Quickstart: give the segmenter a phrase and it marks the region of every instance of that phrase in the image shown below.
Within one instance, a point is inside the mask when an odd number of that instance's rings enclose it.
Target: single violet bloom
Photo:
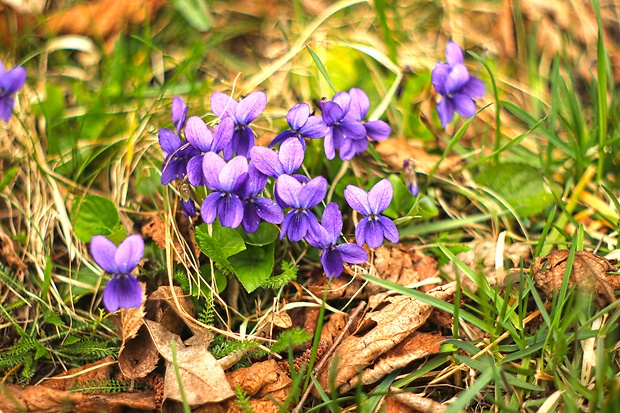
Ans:
[[[193,146],[186,142],[183,143],[177,134],[173,131],[166,128],[161,128],[158,134],[159,142],[165,156],[165,160],[162,169],[161,184],[166,185],[176,179],[183,180],[187,172],[187,167],[189,160],[195,156],[200,155],[200,151],[194,148]]]
[[[264,92],[260,91],[252,93],[238,102],[231,97],[221,92],[216,92],[212,94],[210,99],[211,107],[215,115],[223,120],[228,117],[232,118],[234,122],[234,133],[230,144],[225,147],[223,153],[226,160],[232,159],[234,153],[241,156],[250,157],[250,151],[255,143],[255,136],[253,131],[248,125],[260,115],[265,110],[267,102],[267,98]]]
[[[189,108],[179,96],[175,96],[172,101],[172,109],[171,107],[172,115],[172,121],[175,127],[178,135],[184,127],[186,121]]]
[[[101,235],[96,235],[92,238],[90,246],[91,254],[97,264],[107,272],[114,275],[104,288],[103,299],[104,305],[108,311],[114,312],[121,308],[139,308],[142,303],[144,294],[138,279],[130,273],[136,268],[144,253],[144,242],[140,234],[129,235],[118,247],[112,241]]]
[[[378,248],[383,242],[384,238],[393,243],[397,243],[399,239],[399,235],[395,224],[388,218],[380,214],[388,207],[391,202],[393,195],[393,187],[389,180],[383,179],[373,186],[369,192],[367,192],[360,188],[349,184],[344,191],[344,195],[349,206],[365,217],[359,221],[355,231],[356,241],[359,246],[363,246],[365,242],[371,248]]]
[[[334,97],[332,101],[325,102],[322,107],[322,117],[324,122],[330,129],[324,139],[324,147],[326,156],[329,160],[334,159],[336,150],[340,150],[347,139],[358,140],[366,139],[366,130],[362,124],[351,116],[347,116],[351,105],[351,98],[349,94],[345,92],[339,92]],[[349,150],[344,155],[340,153],[341,160],[350,160],[355,154]]]
[[[292,208],[285,217],[282,225],[280,238],[282,240],[286,234],[291,242],[298,242],[310,232],[315,230],[319,224],[317,218],[311,210],[325,198],[327,191],[327,182],[325,178],[321,176],[316,177],[305,184],[300,183],[297,179],[289,175],[281,175],[277,180],[276,185],[276,189],[284,204]]]
[[[263,197],[259,197],[267,182],[268,177],[257,169],[254,164],[253,159],[248,166],[248,177],[239,191],[239,195],[242,200],[244,207],[242,226],[246,233],[252,233],[257,231],[261,220],[274,224],[278,224],[282,223],[284,216],[281,208],[273,200]]]
[[[195,217],[198,215],[197,210],[195,204],[195,203],[191,198],[187,200],[183,199],[181,201],[183,212],[186,218]]]
[[[300,103],[293,106],[287,113],[287,121],[291,129],[282,132],[273,139],[269,145],[270,148],[283,142],[292,137],[298,139],[301,143],[305,151],[305,138],[320,138],[326,136],[329,131],[328,127],[323,120],[321,116],[310,116],[310,106],[305,103]]]
[[[14,101],[13,95],[19,91],[25,84],[27,75],[25,70],[22,66],[17,66],[8,71],[6,69],[3,63],[0,60],[0,118],[3,120],[8,122],[13,113]]]
[[[370,106],[369,98],[365,92],[358,88],[352,88],[349,92],[351,99],[350,109],[347,116],[351,117],[356,121],[361,122],[365,119]],[[381,120],[374,120],[372,121],[366,121],[363,125],[366,130],[366,133],[369,138],[376,141],[384,140],[388,138],[391,132],[390,126],[385,122]]]
[[[404,180],[407,187],[413,196],[416,197],[419,195],[419,188],[417,180],[417,175],[415,167],[415,161],[412,159],[405,159],[403,163],[403,168]]]
[[[264,174],[270,177],[276,178],[284,174],[293,175],[301,166],[304,159],[304,148],[298,139],[292,138],[288,138],[280,147],[279,153],[273,150],[265,147],[257,146],[251,149],[251,157],[252,161],[258,170]]]
[[[446,58],[447,62],[442,62],[436,63],[432,73],[432,83],[435,89],[443,98],[437,105],[437,111],[442,125],[444,129],[453,120],[455,111],[464,118],[469,118],[474,117],[476,110],[474,98],[481,98],[485,93],[486,89],[484,83],[479,79],[473,76],[470,76],[468,70],[464,64],[464,58],[463,51],[457,43],[449,41],[446,46]]]
[[[211,130],[201,118],[193,116],[188,119],[185,134],[187,141],[200,152],[190,159],[187,165],[187,174],[189,183],[195,187],[202,185],[203,181],[202,167],[204,154],[208,152],[218,153],[231,143],[233,135],[234,124],[232,118],[229,117],[223,120],[215,127],[214,134]]]
[[[343,272],[344,268],[343,262],[354,264],[361,264],[368,260],[368,256],[366,252],[362,247],[352,243],[338,244],[342,229],[343,224],[342,215],[336,203],[330,202],[327,206],[323,214],[321,222],[313,233],[309,233],[306,237],[307,242],[314,247],[322,250],[321,261],[325,273],[329,278],[337,277]]]
[[[209,224],[213,223],[218,216],[223,227],[236,228],[241,224],[244,214],[244,206],[238,194],[248,177],[248,163],[246,158],[242,156],[238,156],[234,158],[227,163],[219,156],[213,152],[209,152],[204,155],[203,162],[203,170],[206,186],[213,192],[208,195],[201,206],[201,215],[204,221]]]

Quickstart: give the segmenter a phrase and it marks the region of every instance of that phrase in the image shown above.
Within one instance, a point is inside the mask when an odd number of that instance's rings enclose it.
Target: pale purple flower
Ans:
[[[349,185],[345,188],[344,195],[349,206],[365,217],[359,221],[355,231],[356,241],[360,247],[365,243],[372,248],[378,248],[383,242],[384,238],[393,243],[397,243],[399,239],[399,235],[395,225],[390,219],[380,214],[388,207],[391,202],[393,195],[393,188],[389,180],[383,179],[373,186],[369,192],[353,185]]]
[[[273,139],[269,145],[270,148],[285,141],[293,136],[300,141],[305,151],[305,138],[320,138],[326,136],[329,131],[328,127],[324,122],[321,116],[310,116],[310,108],[308,104],[304,103],[300,103],[293,106],[287,113],[287,121],[291,129],[282,132]]]
[[[211,152],[217,153],[221,151],[230,144],[233,136],[233,130],[234,126],[233,121],[229,116],[215,127],[215,135],[201,118],[193,116],[188,119],[185,134],[188,142],[200,152],[190,159],[187,165],[187,170],[188,180],[190,184],[196,187],[203,184],[202,166],[204,153]]]
[[[350,109],[348,115],[358,122],[362,122],[365,119],[370,106],[369,98],[365,92],[358,88],[352,88],[349,92],[351,99]],[[363,123],[367,135],[371,140],[379,141],[387,139],[391,132],[390,126],[385,122],[381,120],[375,120],[373,121],[367,121]]]
[[[403,163],[404,180],[407,187],[414,197],[417,197],[419,194],[419,188],[417,180],[417,175],[415,167],[415,161],[411,159],[405,159]]]
[[[313,232],[309,233],[306,237],[307,242],[314,247],[322,250],[321,261],[325,274],[329,277],[338,277],[342,272],[344,268],[343,262],[358,264],[365,262],[368,258],[366,251],[360,246],[350,243],[342,244],[338,244],[342,229],[343,224],[342,215],[336,203],[332,202],[327,205],[323,214],[321,222]]]
[[[446,46],[446,56],[447,62],[442,62],[436,63],[432,73],[432,82],[435,89],[443,97],[437,106],[437,110],[442,126],[445,128],[453,119],[455,111],[465,118],[470,118],[475,115],[476,111],[474,98],[481,98],[485,93],[486,89],[484,83],[479,79],[473,76],[470,76],[468,70],[464,64],[464,57],[463,52],[459,45],[453,41],[449,41]]]
[[[181,97],[175,96],[172,101],[172,106],[171,110],[172,114],[172,121],[175,127],[178,135],[180,133],[184,126],[187,118],[187,114],[189,109],[185,104]]]
[[[209,224],[213,223],[217,215],[223,227],[236,228],[242,223],[244,212],[244,207],[238,193],[248,177],[248,163],[246,158],[242,156],[238,156],[234,158],[227,163],[219,156],[213,152],[208,152],[204,155],[203,162],[203,170],[205,182],[207,187],[214,192],[210,193],[203,202],[201,209],[201,215],[204,221]]]
[[[108,311],[114,312],[121,308],[140,308],[143,298],[143,292],[140,284],[136,277],[129,274],[136,268],[144,253],[144,242],[140,234],[129,235],[118,247],[111,241],[102,235],[96,235],[92,238],[90,246],[91,254],[97,264],[103,269],[114,276],[106,285],[103,295],[103,303]]]
[[[294,138],[288,138],[280,147],[279,153],[273,150],[265,147],[257,146],[251,149],[251,155],[252,161],[258,170],[264,174],[270,177],[276,178],[284,174],[293,175],[301,166],[304,159],[304,148],[298,139]]]
[[[27,76],[26,71],[22,66],[17,66],[8,71],[6,69],[3,63],[0,60],[0,118],[5,121],[9,120],[13,113],[14,99],[13,95],[19,91],[24,86]]]
[[[254,164],[254,160],[248,165],[248,177],[238,193],[243,202],[244,208],[244,213],[242,222],[242,226],[246,233],[252,233],[258,230],[261,220],[274,224],[278,224],[282,223],[284,216],[282,210],[274,201],[264,197],[259,197],[267,182],[268,177],[257,169]]]
[[[190,159],[195,156],[200,155],[200,151],[196,149],[187,142],[182,143],[178,135],[170,129],[163,128],[158,132],[159,142],[164,154],[165,160],[162,168],[161,185],[167,185],[175,179],[183,180],[187,172],[187,165]]]
[[[335,151],[340,150],[340,159],[347,160],[352,159],[356,152],[353,148],[358,149],[360,145],[368,145],[366,138],[367,131],[362,124],[352,116],[347,116],[349,112],[351,104],[351,96],[345,92],[339,92],[334,96],[332,101],[325,102],[322,107],[322,117],[324,122],[330,129],[324,139],[324,146],[326,157],[331,160],[335,157]],[[365,140],[365,143],[345,142],[349,140]],[[345,148],[344,152],[340,149]]]
[[[212,109],[215,115],[223,120],[228,117],[232,118],[235,126],[234,133],[231,143],[224,148],[224,158],[228,160],[232,157],[234,153],[246,157],[250,157],[250,151],[255,143],[255,137],[254,133],[248,125],[260,115],[265,110],[267,102],[267,98],[264,92],[260,91],[252,93],[238,102],[228,95],[218,92],[212,94],[210,100]]]
[[[321,176],[316,177],[305,184],[300,183],[297,179],[289,175],[281,175],[276,182],[276,189],[284,204],[292,208],[285,217],[282,225],[280,239],[287,235],[290,241],[295,242],[299,241],[303,238],[310,232],[315,230],[319,224],[317,218],[311,210],[325,198],[327,191],[327,182],[325,178]]]

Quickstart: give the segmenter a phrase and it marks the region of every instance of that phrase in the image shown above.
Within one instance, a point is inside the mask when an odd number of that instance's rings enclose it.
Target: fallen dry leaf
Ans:
[[[357,375],[361,371],[395,347],[426,322],[433,309],[431,305],[410,297],[397,295],[385,298],[387,305],[377,310],[368,312],[361,321],[358,328],[359,334],[346,337],[336,351],[338,362],[337,371],[333,386],[342,387],[342,391],[348,390],[349,386],[343,386]],[[452,284],[443,288],[439,287],[428,294],[440,299],[446,299],[454,293],[456,287]],[[333,366],[322,372],[320,376],[321,385],[327,386],[327,371],[333,370]]]
[[[164,388],[164,406],[166,406],[166,398],[178,402],[182,400],[179,386],[173,365],[173,358],[171,346],[171,342],[175,341],[177,364],[186,399],[190,406],[196,407],[209,403],[216,403],[234,396],[234,392],[226,378],[223,368],[208,350],[207,345],[199,345],[185,346],[180,337],[166,329],[159,323],[149,320],[144,320],[151,338],[160,355],[167,361]]]
[[[401,138],[391,138],[378,142],[376,149],[381,157],[392,169],[397,171],[402,169],[404,160],[409,159],[414,159],[416,164],[416,169],[421,172],[427,173],[431,171],[440,159],[440,155],[429,154],[427,151],[420,147],[413,147],[414,142]],[[457,156],[447,156],[442,162],[438,169],[438,173],[446,173],[452,171],[461,162],[461,158]]]
[[[157,10],[163,6],[165,0],[100,0],[86,3],[79,3],[68,9],[58,11],[49,17],[47,23],[47,29],[55,34],[80,34],[107,39],[116,36],[130,24],[141,24],[153,16]]]
[[[135,337],[124,343],[120,351],[118,361],[120,370],[124,376],[130,379],[135,379],[144,378],[156,368],[159,360],[159,354],[152,340],[147,328],[143,325],[138,331]]]
[[[146,411],[152,411],[156,408],[154,392],[143,392],[108,394],[84,394],[53,389],[45,386],[28,386],[23,388],[16,385],[0,385],[0,413],[21,413],[25,412],[48,413],[56,413],[66,411],[73,411],[83,413],[98,413],[104,411],[110,413],[120,413],[127,408]]]
[[[396,347],[391,350],[374,364],[363,372],[361,378],[361,383],[365,385],[374,383],[378,381],[395,370],[406,366],[410,363],[414,361],[438,352],[440,348],[440,343],[448,338],[438,334],[419,332],[415,332]],[[351,385],[355,385],[358,379],[356,377]]]
[[[15,251],[13,241],[4,231],[0,226],[0,262],[4,262],[8,267],[10,269],[15,272],[19,279],[23,280],[25,275],[29,271],[27,266]]]
[[[596,293],[597,302],[601,305],[606,305],[616,300],[614,290],[620,289],[620,277],[613,274],[607,274],[611,272],[618,272],[615,260],[611,261],[587,251],[576,251],[572,269],[568,283],[569,287],[575,286],[580,291],[588,293]],[[569,251],[565,250],[553,251],[545,257],[538,257],[532,266],[532,275],[538,288],[550,299],[555,291],[559,291],[563,282]]]
[[[77,384],[92,382],[99,380],[108,379],[112,376],[112,366],[116,363],[112,356],[109,356],[101,360],[68,370],[41,383],[40,385],[49,388],[57,390],[69,390]]]
[[[389,391],[397,393],[391,396],[389,396],[399,403],[405,406],[411,411],[418,413],[441,413],[447,410],[448,406],[431,399],[409,392],[402,392],[398,387],[391,387]],[[390,412],[389,408],[387,412]]]

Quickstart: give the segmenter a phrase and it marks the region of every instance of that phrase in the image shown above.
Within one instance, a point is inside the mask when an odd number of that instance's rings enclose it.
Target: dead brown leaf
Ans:
[[[400,389],[396,387],[391,387],[389,391],[397,393],[389,397],[392,398],[400,404],[404,405],[408,410],[405,411],[420,413],[443,413],[448,407],[448,406],[426,397],[410,392],[404,392]],[[388,409],[388,413],[392,411]]]
[[[182,400],[179,386],[173,365],[173,358],[171,346],[171,342],[175,341],[177,364],[186,398],[189,405],[195,407],[210,403],[217,403],[234,396],[234,392],[229,384],[222,367],[208,350],[207,345],[194,345],[186,347],[179,336],[166,329],[159,323],[149,320],[144,320],[151,338],[160,355],[167,361],[164,389],[164,398],[178,402]]]
[[[54,34],[79,34],[107,39],[116,36],[130,24],[138,25],[143,23],[154,15],[164,4],[165,0],[100,0],[86,3],[78,3],[69,9],[56,12],[49,17],[47,23],[47,29]]]
[[[337,372],[334,382],[335,387],[342,387],[340,391],[346,391],[349,387],[344,385],[377,359],[395,347],[426,322],[433,309],[430,305],[414,298],[399,295],[386,298],[387,305],[380,309],[368,312],[361,321],[358,330],[360,334],[346,337],[336,351],[338,360]],[[445,288],[437,288],[428,294],[441,299],[446,299],[454,293],[455,288],[453,283]],[[331,366],[322,373],[320,378],[322,385],[327,385],[327,371],[332,370]]]
[[[150,335],[146,326],[142,325],[134,338],[123,343],[122,347],[120,351],[118,361],[120,370],[124,376],[130,379],[137,379],[145,377],[155,369],[159,360],[159,354],[151,339]]]
[[[48,388],[67,391],[79,383],[83,383],[95,381],[97,380],[108,379],[112,376],[112,366],[116,363],[112,357],[109,356],[101,360],[91,363],[66,371],[43,382],[41,385]]]
[[[430,154],[421,147],[414,147],[414,142],[401,138],[391,138],[378,142],[376,149],[383,160],[393,169],[398,171],[402,169],[404,160],[409,159],[414,159],[416,164],[416,170],[427,173],[431,171],[440,159],[439,155]],[[457,156],[448,156],[443,160],[438,169],[438,173],[446,173],[452,171],[461,162],[461,158]]]
[[[13,241],[3,230],[0,226],[0,262],[4,262],[22,281],[29,268],[27,266],[15,251]]]
[[[362,374],[361,379],[361,383],[365,385],[374,383],[378,381],[395,370],[406,366],[410,363],[414,361],[438,352],[440,348],[440,342],[447,338],[439,334],[419,332],[415,332],[394,348],[388,352],[372,366],[365,370]],[[351,385],[355,385],[358,381],[357,376],[354,381]]]
[[[620,277],[613,274],[607,274],[611,272],[616,272],[620,270],[615,266],[616,262],[596,255],[587,251],[576,251],[572,269],[568,283],[569,287],[575,286],[578,290],[588,293],[595,293],[599,305],[606,305],[616,300],[614,290],[620,289]],[[569,255],[569,250],[560,250],[552,252],[544,257],[538,257],[532,266],[532,275],[538,288],[550,299],[555,291],[560,291],[566,269],[567,260]]]
[[[45,386],[29,386],[25,387],[10,385],[0,385],[0,413],[21,413],[25,412],[48,413],[57,413],[63,411],[74,411],[82,413],[98,413],[103,411],[111,413],[121,413],[126,407],[140,410],[151,411],[155,409],[155,402],[154,393],[135,392],[131,393],[105,394],[84,394],[53,389]]]

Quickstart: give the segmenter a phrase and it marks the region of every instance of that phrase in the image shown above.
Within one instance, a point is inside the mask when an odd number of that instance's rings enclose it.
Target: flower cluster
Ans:
[[[290,128],[278,134],[268,147],[255,146],[255,134],[249,126],[266,108],[267,98],[263,92],[254,92],[238,102],[226,94],[215,92],[210,99],[212,111],[221,120],[213,129],[197,116],[187,117],[187,107],[179,97],[173,98],[172,119],[175,130],[163,128],[159,132],[159,139],[165,158],[162,170],[162,184],[167,184],[176,179],[191,187],[207,186],[208,192],[200,207],[200,215],[204,222],[211,224],[218,218],[223,227],[236,228],[240,226],[248,233],[257,231],[261,221],[281,225],[280,238],[295,242],[304,240],[323,251],[322,263],[329,277],[341,274],[343,262],[357,263],[366,261],[367,256],[361,247],[366,243],[372,248],[378,247],[385,238],[394,242],[399,239],[395,227],[385,223],[388,219],[379,215],[391,201],[392,189],[388,181],[389,189],[378,195],[371,189],[373,203],[378,196],[385,196],[374,209],[360,209],[359,204],[348,203],[359,212],[369,216],[359,222],[363,227],[356,245],[338,245],[342,223],[342,214],[333,203],[328,206],[320,224],[315,210],[324,200],[328,190],[328,181],[322,176],[310,177],[298,173],[305,156],[306,140],[325,137],[326,156],[331,160],[338,150],[342,159],[349,159],[367,149],[369,139],[382,140],[389,136],[390,128],[384,121],[365,121],[369,106],[369,99],[362,90],[354,88],[347,92],[336,93],[332,101],[321,102],[322,116],[312,115],[308,103],[298,103],[288,111],[286,119]],[[195,216],[196,210],[191,197],[183,195],[182,205],[186,216]],[[274,182],[272,199],[265,195],[265,189],[271,178]],[[361,188],[347,188],[358,195]]]
[[[24,85],[26,80],[26,72],[24,68],[20,66],[17,66],[7,71],[3,63],[0,60],[0,119],[7,121],[9,120],[13,113],[14,99],[14,94],[18,92]]]
[[[435,89],[443,98],[437,105],[437,110],[441,123],[444,128],[453,120],[455,111],[460,115],[466,118],[470,118],[475,115],[476,111],[474,98],[480,98],[484,95],[486,90],[483,82],[479,79],[470,75],[468,70],[464,63],[464,58],[463,51],[457,43],[450,41],[446,47],[446,58],[447,62],[442,62],[436,63],[432,73],[432,82]]]

